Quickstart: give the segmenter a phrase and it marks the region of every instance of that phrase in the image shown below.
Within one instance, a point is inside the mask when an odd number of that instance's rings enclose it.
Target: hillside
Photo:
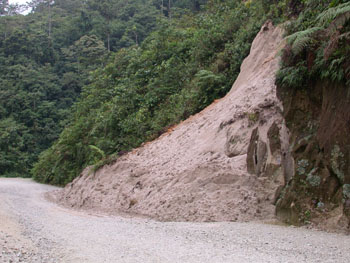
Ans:
[[[284,129],[280,103],[276,98],[275,75],[278,68],[278,52],[281,47],[282,30],[273,26],[271,22],[267,22],[253,42],[250,54],[243,62],[241,72],[231,90],[225,97],[215,102],[204,110],[169,130],[159,138],[140,147],[121,157],[117,161],[94,172],[92,167],[86,168],[82,175],[57,193],[59,202],[72,207],[101,209],[109,212],[124,211],[150,216],[161,220],[182,221],[245,221],[255,219],[271,219],[274,215],[274,204],[277,190],[284,184],[283,172],[279,167],[282,157],[280,147],[289,148],[284,144],[288,143]],[[273,171],[274,175],[267,175]]]

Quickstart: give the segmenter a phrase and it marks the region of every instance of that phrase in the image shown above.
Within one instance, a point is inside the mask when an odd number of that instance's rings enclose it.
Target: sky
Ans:
[[[17,4],[15,3],[22,4],[26,4],[27,1],[30,1],[28,0],[9,0],[9,3],[12,4]],[[25,10],[27,11],[23,11],[22,14],[24,15],[28,14],[30,10]]]

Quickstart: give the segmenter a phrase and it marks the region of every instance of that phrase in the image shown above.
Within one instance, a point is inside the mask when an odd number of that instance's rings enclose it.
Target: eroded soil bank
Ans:
[[[314,225],[324,230],[349,231],[350,221],[350,121],[350,92],[344,85],[336,85],[324,82],[319,82],[299,89],[294,89],[279,87],[276,91],[283,102],[285,119],[291,133],[290,142],[291,155],[295,161],[294,178],[283,191],[280,199],[277,203],[277,216],[284,221],[298,225],[309,224]]]

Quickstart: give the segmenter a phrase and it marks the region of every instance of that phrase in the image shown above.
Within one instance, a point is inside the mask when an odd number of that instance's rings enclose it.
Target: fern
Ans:
[[[341,66],[345,60],[347,58],[343,57],[340,57],[342,58],[335,59],[331,62],[329,68],[330,74],[330,78],[334,81],[336,81],[340,82],[344,77],[344,72]]]
[[[101,159],[104,159],[105,158],[105,154],[104,151],[93,145],[89,145],[89,148],[97,153],[101,156]]]
[[[344,40],[348,40],[350,37],[349,31],[342,34],[341,35],[341,31],[346,23],[350,20],[350,3],[346,3],[338,6],[339,7],[332,8],[328,10],[321,14],[318,18],[320,23],[325,23],[329,19],[333,20],[329,24],[327,30],[327,34],[330,39],[324,51],[325,60],[327,60],[338,46],[340,41]]]
[[[339,36],[339,40],[350,40],[350,32],[347,32]]]
[[[284,68],[279,70],[276,77],[276,83],[279,85],[286,86],[292,88],[299,88],[303,86],[303,84],[308,77],[308,71],[307,67],[301,64],[300,64],[295,67],[290,67]]]
[[[334,23],[336,20],[339,25],[344,25],[346,21],[350,18],[350,2],[347,2],[336,7],[330,8],[325,11],[319,15],[318,16],[316,20],[318,21],[318,25],[321,26],[326,26],[327,24]]]
[[[319,32],[323,30],[323,28],[321,27],[313,27],[306,30],[297,32],[291,35],[286,38],[287,42],[291,45],[293,54],[296,55],[301,53],[304,49],[312,44],[315,40],[314,35]]]
[[[303,24],[310,27],[306,30],[297,32],[291,35],[286,38],[288,44],[284,50],[283,55],[287,58],[283,58],[284,66],[279,72],[277,76],[277,84],[290,87],[301,88],[310,80],[317,79],[326,79],[334,82],[350,84],[350,63],[348,59],[350,50],[348,42],[350,39],[349,25],[350,17],[350,2],[346,3],[330,8],[311,20],[306,20]],[[294,28],[303,23],[298,21],[294,23]],[[305,56],[296,56],[307,49]]]
[[[339,32],[336,32],[329,41],[327,45],[324,49],[324,59],[326,60],[330,59],[329,58],[332,54],[337,48],[339,44],[340,41],[346,40],[350,40],[350,32],[342,33],[344,34],[339,34]]]
[[[350,18],[350,2],[339,5],[336,7],[330,8],[325,11],[316,17],[316,21],[318,21],[317,26],[310,28],[306,30],[297,32],[291,35],[286,38],[287,42],[291,45],[293,54],[296,55],[301,53],[304,49],[313,44],[316,40],[315,35],[316,33],[320,34],[321,33],[320,37],[323,38],[324,33],[331,38],[329,42],[325,51],[326,60],[329,56],[337,46],[339,40],[349,37],[347,33],[339,35],[338,29],[343,27]]]

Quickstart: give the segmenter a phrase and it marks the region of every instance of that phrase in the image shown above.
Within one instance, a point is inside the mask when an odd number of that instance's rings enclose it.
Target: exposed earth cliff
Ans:
[[[267,21],[254,41],[249,55],[242,64],[241,73],[227,96],[217,101],[201,112],[168,131],[159,138],[121,157],[112,164],[105,166],[94,173],[91,168],[87,168],[79,177],[57,194],[58,201],[72,207],[101,209],[108,212],[121,211],[146,215],[160,220],[219,221],[245,221],[257,219],[270,219],[274,217],[275,208],[274,204],[282,187],[292,174],[287,170],[282,169],[281,162],[293,170],[293,163],[288,154],[288,133],[284,125],[282,114],[282,107],[276,95],[275,76],[279,61],[277,54],[282,42],[282,29]]]
[[[290,139],[292,156],[295,161],[295,178],[283,191],[277,205],[277,216],[287,222],[299,225],[312,223],[323,229],[348,229],[350,212],[350,136],[350,123],[349,94],[344,86],[320,82],[303,89],[288,89],[280,87],[277,89],[279,97],[283,100],[285,118],[292,135]]]

